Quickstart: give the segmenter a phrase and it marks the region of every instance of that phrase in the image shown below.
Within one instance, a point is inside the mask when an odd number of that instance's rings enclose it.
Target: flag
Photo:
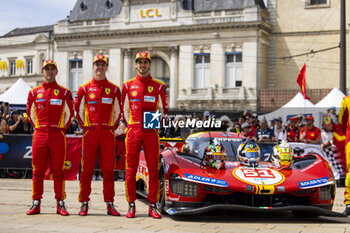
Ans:
[[[298,75],[297,80],[296,80],[300,87],[302,94],[304,97],[304,99],[308,99],[309,100],[310,98],[306,96],[306,92],[305,79],[306,65],[304,62],[304,64],[300,71]]]

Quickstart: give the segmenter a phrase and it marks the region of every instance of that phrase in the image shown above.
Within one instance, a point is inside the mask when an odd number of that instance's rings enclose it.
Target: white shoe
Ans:
[[[94,181],[96,180],[96,176],[94,174],[92,177],[93,182]]]
[[[100,174],[96,179],[96,180],[103,181],[103,178]]]

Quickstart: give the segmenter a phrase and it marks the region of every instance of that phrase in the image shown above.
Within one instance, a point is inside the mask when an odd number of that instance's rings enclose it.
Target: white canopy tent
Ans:
[[[29,91],[31,90],[31,87],[21,78],[19,78],[9,89],[2,94],[0,96],[0,101],[7,102],[11,105],[26,105]]]
[[[308,100],[304,99],[303,95],[302,95],[299,91],[291,100],[280,108],[274,111],[264,115],[259,116],[260,121],[261,120],[265,117],[268,122],[274,118],[281,117],[283,120],[283,124],[285,124],[287,120],[287,117],[291,115],[296,115],[300,113],[303,114],[313,114],[314,106],[315,105]],[[318,123],[318,119],[315,119],[315,125],[319,124]]]
[[[333,106],[339,109],[341,106],[342,99],[345,97],[344,93],[341,92],[338,88],[334,88],[331,92],[320,101],[318,103],[314,105],[314,107],[319,108],[327,108],[327,109]]]

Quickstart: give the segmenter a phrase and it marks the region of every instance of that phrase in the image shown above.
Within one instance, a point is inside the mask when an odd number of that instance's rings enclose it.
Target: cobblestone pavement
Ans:
[[[70,233],[79,232],[89,233],[112,232],[201,232],[209,233],[240,232],[277,233],[284,232],[309,233],[313,232],[322,233],[328,233],[332,232],[339,233],[350,232],[350,218],[321,217],[315,218],[296,218],[291,215],[262,214],[247,213],[243,214],[239,213],[218,216],[214,214],[198,216],[173,217],[165,216],[159,220],[148,217],[148,212],[147,203],[143,200],[137,200],[136,204],[137,212],[137,217],[133,219],[124,218],[127,211],[127,205],[124,195],[124,182],[116,182],[116,193],[115,202],[117,209],[124,215],[120,217],[106,216],[106,206],[103,201],[102,192],[102,181],[92,181],[91,205],[89,209],[89,215],[84,217],[77,215],[80,205],[77,200],[79,189],[79,183],[76,181],[70,181],[66,182],[66,189],[67,195],[66,204],[71,215],[67,217],[60,216],[56,214],[56,204],[54,198],[52,181],[45,181],[45,191],[40,215],[30,216],[26,216],[25,213],[31,206],[31,179],[0,179],[0,232],[21,232],[19,233],[60,232]],[[341,212],[344,208],[343,199],[344,188],[338,188],[335,205],[333,210]]]

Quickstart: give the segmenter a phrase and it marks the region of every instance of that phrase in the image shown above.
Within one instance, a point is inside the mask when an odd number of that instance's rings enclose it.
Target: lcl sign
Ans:
[[[149,17],[151,17],[149,18],[156,16],[156,17],[163,16],[158,12],[160,11],[156,8],[148,8],[150,9],[142,10],[141,8],[140,13],[140,17],[144,18]]]

